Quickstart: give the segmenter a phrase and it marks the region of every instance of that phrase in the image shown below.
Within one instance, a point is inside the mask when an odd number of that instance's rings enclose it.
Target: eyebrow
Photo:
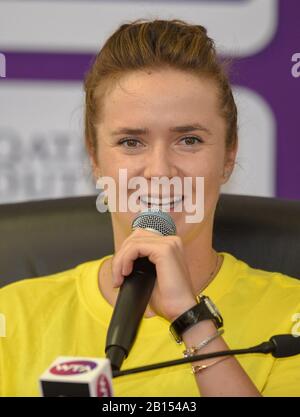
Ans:
[[[211,135],[211,131],[202,125],[198,123],[190,125],[185,125],[173,127],[168,130],[171,132],[177,132],[182,133],[194,131],[198,130],[203,131]],[[111,133],[112,135],[125,134],[133,135],[146,134],[150,133],[149,129],[145,128],[136,128],[122,127],[117,130],[116,130]]]

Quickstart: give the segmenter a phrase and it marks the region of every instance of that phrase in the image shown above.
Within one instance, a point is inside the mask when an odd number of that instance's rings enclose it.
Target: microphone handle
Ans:
[[[127,356],[134,342],[139,325],[142,319],[153,290],[156,278],[156,269],[154,264],[149,261],[148,257],[141,257],[134,261],[132,273],[126,277],[120,288],[113,314],[109,327],[106,340],[106,346],[105,350],[107,358],[111,361],[112,370],[119,370],[123,361]]]

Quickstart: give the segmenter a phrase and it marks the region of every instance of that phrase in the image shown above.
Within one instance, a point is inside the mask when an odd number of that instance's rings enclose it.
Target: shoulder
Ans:
[[[52,300],[55,301],[63,295],[66,297],[74,295],[78,279],[81,276],[88,273],[89,269],[92,268],[95,263],[99,264],[99,260],[82,263],[73,268],[64,271],[41,277],[24,279],[10,284],[0,289],[0,310],[11,310],[14,304],[15,309],[21,306],[27,306],[27,308],[32,308],[37,304],[41,305],[46,302],[48,303]]]
[[[236,258],[232,255],[228,253],[224,253],[224,258],[227,263],[227,273],[232,281],[231,291],[235,294],[247,304],[247,300],[254,306],[264,308],[268,308],[275,313],[275,309],[283,311],[299,311],[300,303],[300,280],[296,278],[277,272],[272,272],[253,267],[244,261]]]
[[[262,269],[256,268],[244,261],[227,252],[222,252],[227,263],[231,266],[231,270],[234,270],[237,279],[244,280],[249,284],[255,285],[259,285],[263,287],[271,287],[275,290],[278,289],[289,288],[294,289],[299,292],[300,288],[300,279],[295,277],[289,276],[280,272],[273,271],[273,272]]]
[[[226,285],[226,289],[220,299],[220,303],[223,315],[226,321],[232,325],[234,332],[239,332],[242,328],[242,334],[239,334],[238,338],[242,338],[244,344],[249,344],[259,343],[259,340],[266,340],[271,336],[275,334],[282,334],[298,332],[300,313],[300,280],[278,272],[270,272],[259,268],[255,268],[244,261],[235,257],[228,253],[224,254],[225,273],[221,276],[222,280]],[[237,338],[237,333],[234,333],[234,338]]]
[[[55,288],[62,287],[70,286],[76,277],[76,268],[68,270],[41,277],[36,278],[36,277],[24,279],[10,284],[0,289],[0,299],[3,300],[8,298],[6,297],[16,297],[20,296],[24,297],[29,296],[33,299],[34,295],[43,294],[48,290],[55,290]]]

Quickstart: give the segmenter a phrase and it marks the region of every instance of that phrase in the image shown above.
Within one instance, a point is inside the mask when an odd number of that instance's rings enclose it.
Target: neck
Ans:
[[[184,250],[186,262],[189,269],[191,282],[194,294],[197,295],[201,293],[214,278],[220,268],[222,259],[219,259],[217,252],[212,248],[212,231],[208,224],[207,227],[203,227],[201,231],[198,232],[196,238],[184,243]]]

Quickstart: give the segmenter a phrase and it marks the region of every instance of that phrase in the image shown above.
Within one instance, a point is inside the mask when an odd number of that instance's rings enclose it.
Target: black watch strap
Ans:
[[[182,334],[191,327],[201,321],[206,320],[212,320],[217,328],[223,327],[223,320],[220,314],[214,305],[211,301],[208,296],[202,296],[198,298],[199,303],[184,313],[175,320],[170,326],[170,331],[177,343],[182,343]]]

